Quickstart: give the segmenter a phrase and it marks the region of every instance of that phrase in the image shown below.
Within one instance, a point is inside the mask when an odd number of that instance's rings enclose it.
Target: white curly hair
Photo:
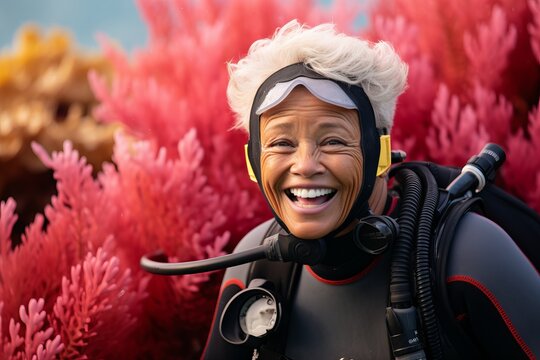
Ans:
[[[302,62],[308,65],[316,72],[328,78],[362,87],[369,98],[375,114],[377,128],[392,129],[397,97],[405,90],[408,67],[400,58],[390,44],[382,41],[373,43],[337,32],[333,23],[327,23],[312,27],[300,24],[296,19],[277,29],[272,39],[259,39],[252,44],[247,55],[235,64],[227,63],[230,78],[227,89],[227,95],[230,106],[236,116],[236,127],[249,131],[249,120],[251,107],[257,90],[269,76],[280,69],[292,64]]]

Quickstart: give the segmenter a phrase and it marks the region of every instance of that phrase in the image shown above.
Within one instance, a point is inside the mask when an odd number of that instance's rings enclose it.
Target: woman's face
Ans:
[[[341,225],[351,210],[362,184],[363,159],[360,148],[360,129],[357,111],[341,108],[321,101],[302,86],[298,86],[278,105],[262,114],[260,123],[261,143],[261,168],[262,186],[269,201],[276,214],[286,225],[292,234],[300,238],[311,239],[321,238]]]

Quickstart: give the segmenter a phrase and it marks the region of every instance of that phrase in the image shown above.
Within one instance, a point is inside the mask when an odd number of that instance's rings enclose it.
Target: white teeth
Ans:
[[[315,189],[309,189],[294,188],[290,189],[290,191],[294,196],[304,198],[314,198],[322,196],[333,193],[335,190],[327,188]]]

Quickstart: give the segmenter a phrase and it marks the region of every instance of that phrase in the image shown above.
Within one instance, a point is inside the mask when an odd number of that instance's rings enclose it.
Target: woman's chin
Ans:
[[[321,226],[320,222],[311,223],[307,222],[303,224],[296,224],[293,226],[288,226],[291,233],[296,237],[301,239],[312,240],[318,239],[322,238],[334,230],[333,227],[329,227]]]

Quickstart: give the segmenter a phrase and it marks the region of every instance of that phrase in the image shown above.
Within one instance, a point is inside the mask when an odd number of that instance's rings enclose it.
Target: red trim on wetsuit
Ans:
[[[481,291],[491,302],[495,307],[509,330],[518,344],[528,357],[529,359],[533,359],[536,357],[519,334],[517,330],[514,326],[511,320],[502,307],[498,301],[495,295],[483,284],[477,280],[469,276],[463,275],[454,275],[447,278],[447,283],[458,282],[465,282],[472,285]]]
[[[232,278],[228,280],[222,285],[222,286],[220,290],[220,296],[217,298],[221,297],[221,295],[224,289],[229,286],[232,285],[237,285],[241,290],[245,289],[246,286],[245,286],[244,282],[236,278]]]
[[[340,285],[346,285],[355,282],[364,276],[376,266],[381,260],[382,256],[378,256],[372,260],[368,266],[367,266],[358,273],[348,278],[341,280],[329,280],[321,277],[317,275],[311,267],[307,265],[305,267],[310,274],[318,281],[326,284],[339,286]]]
[[[229,286],[234,285],[238,286],[241,290],[245,289],[245,284],[240,280],[236,278],[232,278],[228,280],[222,285],[222,286],[218,297],[214,311],[213,317],[208,335],[205,346],[201,355],[200,359],[204,359],[210,339],[211,336],[213,331],[212,330],[214,327],[217,316],[217,312],[219,307],[218,305],[221,299],[224,289],[228,287]]]

